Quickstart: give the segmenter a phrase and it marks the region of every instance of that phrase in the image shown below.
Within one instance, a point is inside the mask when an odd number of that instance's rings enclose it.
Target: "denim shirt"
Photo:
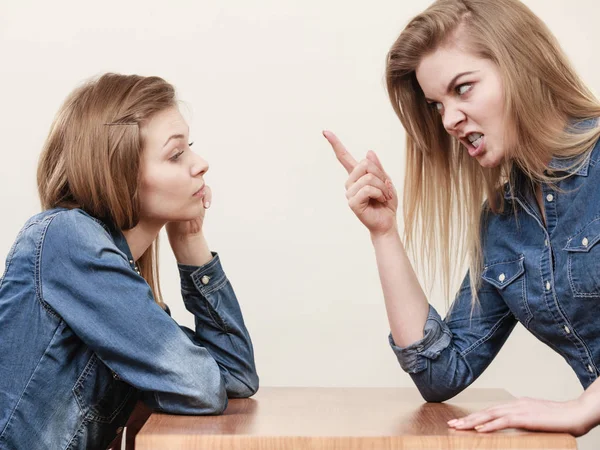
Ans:
[[[505,213],[496,214],[488,213],[482,234],[484,263],[481,286],[478,292],[480,307],[471,308],[471,292],[468,272],[445,320],[430,305],[422,339],[404,348],[397,347],[390,333],[389,340],[402,368],[410,374],[426,401],[444,401],[457,394],[473,382],[488,366],[499,351],[518,321],[539,339],[560,354],[573,369],[585,389],[597,379],[600,361],[600,200],[600,140],[579,170],[568,168],[574,161],[553,159],[549,166],[558,175],[572,175],[556,184],[557,190],[546,184],[542,185],[542,195],[546,218],[545,224],[532,189],[526,189],[524,183],[515,193],[513,202],[507,188],[505,198],[509,205]]]
[[[202,267],[179,265],[182,295],[186,309],[195,316],[195,330],[180,326],[155,301],[150,287],[138,273],[124,235],[78,209],[53,209],[32,217],[20,232],[7,258],[5,273],[0,282],[0,449],[105,449],[128,419],[137,400],[142,400],[157,411],[178,414],[219,414],[225,409],[228,397],[246,397],[256,393],[258,386],[252,344],[231,284],[224,273],[218,255]]]

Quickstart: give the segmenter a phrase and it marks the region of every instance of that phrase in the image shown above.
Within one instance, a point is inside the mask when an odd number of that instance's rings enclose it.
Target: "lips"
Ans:
[[[486,140],[485,134],[484,136],[483,136],[479,139],[480,143],[478,147],[473,146],[471,142],[466,138],[460,138],[460,141],[467,150],[470,156],[472,157],[476,157],[482,154],[485,148]]]
[[[204,193],[204,184],[201,188],[196,191],[193,195],[195,197],[199,197],[203,195]]]

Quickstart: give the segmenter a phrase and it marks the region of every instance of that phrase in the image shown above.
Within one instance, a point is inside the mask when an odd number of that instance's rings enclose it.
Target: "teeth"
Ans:
[[[476,140],[471,142],[471,144],[474,146],[472,147],[478,148],[480,146],[481,142],[481,138],[480,138]]]
[[[474,133],[470,133],[467,137],[470,142],[472,143],[477,140],[481,138],[483,135],[483,134],[475,132]]]

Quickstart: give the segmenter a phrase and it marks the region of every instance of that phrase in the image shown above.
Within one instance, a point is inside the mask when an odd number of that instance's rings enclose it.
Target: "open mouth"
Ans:
[[[474,132],[475,133],[471,133],[466,137],[474,148],[479,148],[479,147],[483,141],[482,140],[484,135],[480,133]]]
[[[193,194],[194,197],[198,197],[203,195],[204,193],[204,187],[203,185],[200,189]]]
[[[471,156],[477,156],[483,152],[485,141],[485,136],[481,133],[476,132],[472,132],[465,136],[467,137],[461,139],[468,151]]]

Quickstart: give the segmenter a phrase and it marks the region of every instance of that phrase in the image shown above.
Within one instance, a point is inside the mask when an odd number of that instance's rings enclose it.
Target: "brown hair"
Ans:
[[[441,256],[444,289],[448,299],[450,281],[455,279],[461,266],[455,255],[469,262],[471,287],[475,304],[483,262],[481,238],[485,202],[493,213],[504,210],[503,187],[516,168],[533,182],[557,180],[544,173],[546,163],[553,157],[577,156],[575,165],[582,164],[600,135],[600,127],[588,127],[585,131],[566,126],[569,120],[595,119],[600,116],[600,104],[576,74],[554,37],[542,21],[518,0],[439,0],[409,22],[389,51],[386,69],[387,88],[393,108],[407,132],[407,173],[404,186],[404,216],[406,245],[424,268],[430,283],[436,271],[437,259]],[[510,125],[505,142],[519,142],[508,150],[509,158],[499,167],[487,170],[469,157],[459,141],[447,133],[437,112],[428,106],[416,78],[415,71],[423,56],[459,38],[473,54],[491,61],[497,65],[503,82],[506,122]]]
[[[161,78],[108,73],[87,82],[73,91],[58,111],[43,149],[38,166],[37,175],[38,191],[43,209],[48,209],[56,207],[79,208],[121,230],[133,228],[139,221],[140,205],[138,195],[140,159],[143,144],[140,132],[141,125],[153,115],[176,104],[174,87]],[[163,305],[158,274],[158,237],[138,261],[139,270],[152,289],[156,302]]]

